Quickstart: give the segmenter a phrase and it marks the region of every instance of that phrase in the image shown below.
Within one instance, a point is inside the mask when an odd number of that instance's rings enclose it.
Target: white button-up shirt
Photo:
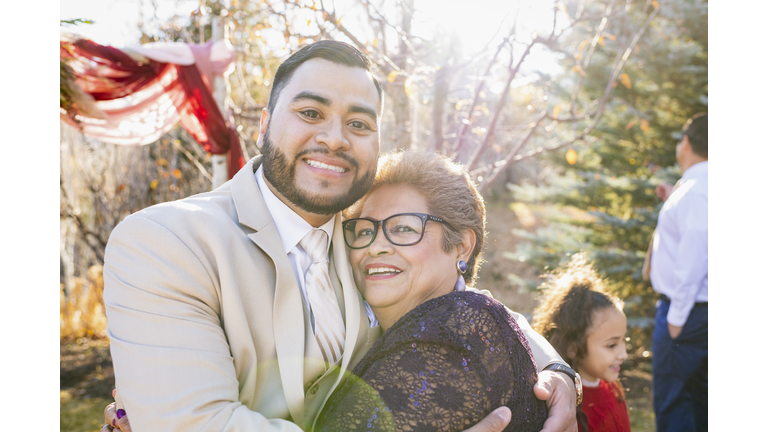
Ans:
[[[307,296],[305,282],[305,275],[312,263],[308,253],[299,247],[299,243],[313,228],[310,224],[278,198],[271,190],[266,183],[263,174],[263,166],[259,166],[255,174],[256,180],[267,207],[291,264],[305,302],[309,307],[310,303]],[[327,233],[329,238],[327,253],[328,253],[335,225],[335,217],[341,217],[337,214],[319,228]],[[314,330],[314,321],[311,326]]]
[[[704,161],[691,166],[684,172],[680,184],[663,205],[659,215],[657,226],[653,241],[650,278],[654,290],[669,297],[671,302],[667,318],[669,324],[683,327],[695,302],[708,302],[708,162]]]
[[[259,166],[255,174],[258,186],[281,239],[284,248],[287,254],[306,305],[311,306],[306,292],[305,275],[312,263],[309,256],[298,244],[313,228],[310,224],[284,203],[273,193],[266,183],[263,173],[263,166]],[[335,218],[341,216],[337,214],[319,228],[328,234],[328,251],[330,248],[330,239],[332,239],[335,225]],[[367,302],[364,303],[371,327],[378,325],[375,317]],[[314,321],[312,325],[314,330]]]

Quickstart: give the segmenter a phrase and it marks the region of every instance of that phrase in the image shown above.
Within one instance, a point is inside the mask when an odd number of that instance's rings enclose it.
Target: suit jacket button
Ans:
[[[316,394],[318,390],[318,386],[316,384],[309,389],[309,393],[312,395],[314,395]]]

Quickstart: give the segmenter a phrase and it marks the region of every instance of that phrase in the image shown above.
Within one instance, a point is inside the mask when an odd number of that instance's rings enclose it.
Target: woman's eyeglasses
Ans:
[[[447,223],[440,218],[431,215],[420,213],[404,213],[391,216],[381,221],[368,218],[356,218],[347,220],[342,223],[345,243],[350,249],[364,249],[373,243],[381,225],[385,236],[390,243],[397,246],[407,246],[414,245],[420,242],[424,235],[425,227],[427,220],[443,223]]]

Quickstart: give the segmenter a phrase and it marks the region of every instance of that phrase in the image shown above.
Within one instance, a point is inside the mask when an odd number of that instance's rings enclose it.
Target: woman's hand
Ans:
[[[117,409],[115,402],[113,402],[106,406],[104,411],[105,423],[100,430],[100,432],[111,432],[117,430],[127,432],[131,432],[131,429],[127,415],[123,409]],[[113,390],[112,394],[113,398],[116,396],[116,390]]]

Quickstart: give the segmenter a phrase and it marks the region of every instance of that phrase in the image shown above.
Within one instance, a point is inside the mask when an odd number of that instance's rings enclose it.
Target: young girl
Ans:
[[[534,312],[533,328],[547,339],[560,354],[581,376],[583,388],[583,401],[578,414],[579,432],[617,432],[630,431],[629,417],[623,391],[618,379],[621,364],[627,357],[625,342],[626,318],[622,310],[623,302],[605,291],[605,282],[599,278],[590,264],[586,262],[583,254],[576,254],[564,268],[553,272],[549,281],[541,286],[544,290],[544,300]]]

